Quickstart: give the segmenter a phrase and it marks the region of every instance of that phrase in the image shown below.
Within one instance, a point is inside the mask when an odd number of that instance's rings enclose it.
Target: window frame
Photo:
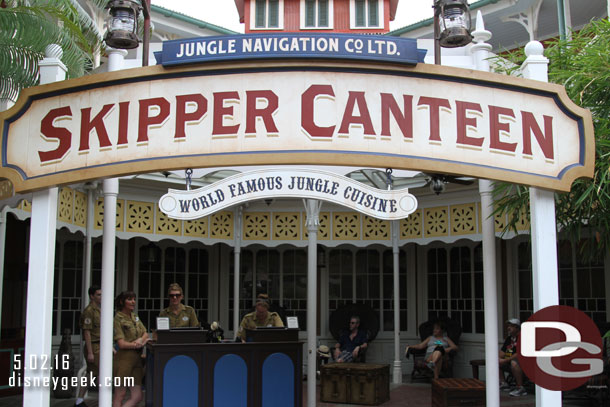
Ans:
[[[284,30],[284,0],[278,0],[278,27],[269,27],[268,15],[269,5],[270,0],[262,0],[265,1],[265,27],[256,27],[256,0],[252,0],[250,3],[250,30],[254,31],[267,30]]]
[[[365,26],[358,26],[356,23],[356,0],[350,0],[350,29],[356,30],[379,29],[383,29],[385,26],[384,10],[385,0],[377,0],[378,16],[378,25],[374,26],[368,24],[369,20],[369,0],[365,0]]]
[[[334,29],[334,0],[328,0],[328,25],[323,27],[319,25],[319,17],[318,13],[319,7],[319,0],[314,0],[316,5],[315,26],[306,26],[306,0],[300,0],[300,29],[305,30],[330,30]]]

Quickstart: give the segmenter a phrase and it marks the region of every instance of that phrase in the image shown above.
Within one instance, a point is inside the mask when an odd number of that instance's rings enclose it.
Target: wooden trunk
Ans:
[[[358,404],[371,405],[378,405],[389,400],[389,365],[357,363],[332,363],[330,364],[322,365],[320,369],[321,379],[321,386],[320,401],[325,402]]]
[[[432,407],[455,407],[460,406],[481,407],[485,407],[485,385],[482,381],[475,379],[458,379],[449,378],[445,379],[437,379],[432,381]]]

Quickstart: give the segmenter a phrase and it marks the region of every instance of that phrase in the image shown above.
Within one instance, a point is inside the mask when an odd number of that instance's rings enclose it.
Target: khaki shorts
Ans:
[[[114,357],[113,368],[113,375],[115,378],[119,377],[124,378],[133,376],[135,385],[141,385],[144,373],[143,366],[143,360],[141,356],[141,352],[138,350],[118,350]]]
[[[94,357],[94,361],[90,363],[87,359],[86,346],[84,348],[85,355],[84,355],[87,365],[87,374],[92,373],[94,378],[99,376],[99,365],[100,347],[100,343],[93,343],[91,344]]]

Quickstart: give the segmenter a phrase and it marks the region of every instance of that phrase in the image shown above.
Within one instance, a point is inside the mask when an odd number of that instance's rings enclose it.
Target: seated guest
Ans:
[[[442,367],[444,355],[452,351],[457,351],[458,348],[452,340],[445,334],[443,325],[439,322],[436,322],[433,327],[433,334],[417,345],[407,346],[405,352],[408,352],[409,348],[420,349],[426,349],[425,361],[427,362],[427,366],[433,371],[434,378],[438,379]]]
[[[520,331],[520,320],[515,318],[506,321],[507,336],[501,349],[499,352],[499,363],[502,374],[501,379],[500,389],[506,391],[510,391],[509,395],[515,397],[527,395],[527,393],[523,385],[523,373],[519,364],[517,351],[518,343],[518,339]],[[504,379],[504,372],[512,373],[517,387],[513,389]]]
[[[340,336],[339,341],[335,346],[334,353],[334,360],[339,363],[348,362],[352,362],[359,357],[358,356],[367,346],[367,336],[365,332],[359,329],[360,325],[360,319],[357,315],[350,318],[350,328],[349,332],[345,332]]]
[[[175,283],[169,285],[168,290],[169,302],[169,306],[160,312],[159,317],[168,317],[169,319],[170,328],[185,327],[199,327],[200,325],[194,309],[181,303],[183,296],[183,291],[180,285]]]
[[[269,310],[270,304],[268,298],[265,294],[260,294],[257,298],[255,306],[255,311],[247,314],[243,318],[241,322],[237,337],[241,339],[242,343],[246,341],[246,329],[254,329],[258,327],[283,327],[284,325],[279,315],[275,312],[270,312]]]

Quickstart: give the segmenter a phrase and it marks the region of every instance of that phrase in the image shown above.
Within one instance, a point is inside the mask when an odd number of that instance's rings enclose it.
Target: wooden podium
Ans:
[[[215,406],[272,407],[302,406],[302,342],[268,342],[266,343],[236,343],[202,344],[183,343],[163,344],[147,343],[146,384],[146,407],[211,407]]]

